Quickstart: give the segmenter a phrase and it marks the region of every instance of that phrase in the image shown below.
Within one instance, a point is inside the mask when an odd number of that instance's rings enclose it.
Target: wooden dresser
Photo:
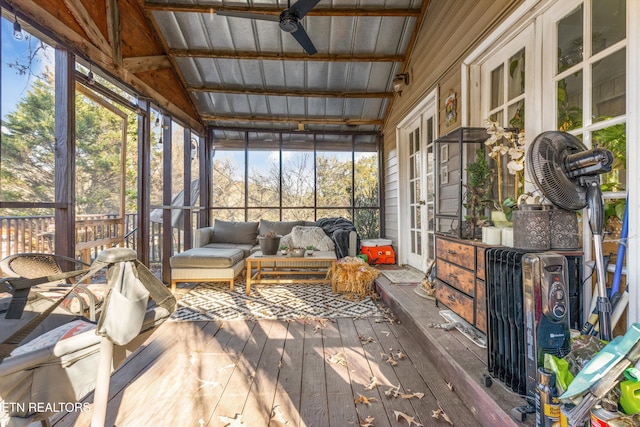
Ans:
[[[436,235],[436,279],[435,284],[437,301],[445,305],[454,312],[481,331],[486,333],[487,327],[486,293],[485,280],[485,248],[492,247],[477,241],[465,240],[447,236]]]

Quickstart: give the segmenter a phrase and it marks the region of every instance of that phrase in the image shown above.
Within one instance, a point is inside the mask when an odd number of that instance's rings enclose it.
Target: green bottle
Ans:
[[[620,405],[625,413],[625,414],[630,415],[640,413],[640,382],[633,380],[627,379],[620,383],[621,394],[620,401]]]

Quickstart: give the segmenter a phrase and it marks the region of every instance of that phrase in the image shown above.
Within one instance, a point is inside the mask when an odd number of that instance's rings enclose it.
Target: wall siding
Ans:
[[[405,69],[410,75],[410,83],[401,96],[395,96],[390,106],[390,111],[383,129],[385,169],[384,173],[385,185],[384,201],[386,210],[385,219],[385,237],[392,239],[396,244],[399,235],[398,224],[398,190],[399,186],[396,129],[401,120],[414,109],[417,104],[435,88],[439,88],[438,112],[439,128],[438,135],[442,135],[460,126],[461,120],[461,62],[502,20],[523,3],[523,0],[483,0],[472,2],[464,0],[431,0],[426,12],[416,43],[407,62]],[[449,127],[445,127],[444,100],[452,91],[456,93],[457,101],[457,120]]]

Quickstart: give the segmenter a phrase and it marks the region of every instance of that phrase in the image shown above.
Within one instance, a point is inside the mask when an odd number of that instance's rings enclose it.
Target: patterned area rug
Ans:
[[[252,287],[250,296],[246,295],[244,281],[237,281],[233,292],[229,290],[229,285],[224,283],[201,283],[181,298],[178,302],[178,306],[171,319],[178,321],[280,319],[328,318],[343,317],[382,316],[382,312],[370,298],[359,300],[351,300],[340,294],[331,293],[331,286],[326,284],[298,284],[266,285]]]
[[[407,284],[421,283],[421,282],[425,274],[421,272],[412,268],[405,268],[400,269],[386,270],[381,269],[380,272],[388,279],[393,283],[398,284],[402,283]]]

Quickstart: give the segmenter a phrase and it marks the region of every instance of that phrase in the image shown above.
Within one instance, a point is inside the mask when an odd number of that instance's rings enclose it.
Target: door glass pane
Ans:
[[[623,39],[626,37],[626,1],[622,0],[608,1],[596,0],[592,2],[592,54],[595,54]]]
[[[514,128],[523,129],[524,127],[525,107],[524,100],[520,100],[508,106],[509,126]]]
[[[613,117],[625,114],[626,94],[625,88],[626,76],[626,49],[622,49],[593,64],[592,69],[592,113],[594,122],[600,121]]]
[[[508,99],[510,100],[524,93],[525,86],[525,49],[523,48],[509,59],[508,95]]]
[[[558,105],[557,118],[557,125],[559,130],[566,131],[582,127],[582,123],[583,77],[582,71],[578,71],[558,81],[557,86]]]
[[[503,103],[503,85],[504,87],[503,78],[503,65],[501,65],[495,69],[491,73],[491,82],[490,105],[490,109],[494,109]]]
[[[504,115],[502,110],[500,110],[495,113],[490,115],[489,119],[492,121],[500,123],[504,122],[503,121],[503,115]]]
[[[592,137],[593,144],[610,150],[614,156],[613,171],[603,174],[601,179],[603,191],[624,191],[626,187],[626,125],[623,123],[622,123],[593,132]]]
[[[558,58],[557,72],[561,72],[583,61],[583,5],[581,4],[576,10],[559,21],[557,29],[557,44],[558,48],[557,52]]]

